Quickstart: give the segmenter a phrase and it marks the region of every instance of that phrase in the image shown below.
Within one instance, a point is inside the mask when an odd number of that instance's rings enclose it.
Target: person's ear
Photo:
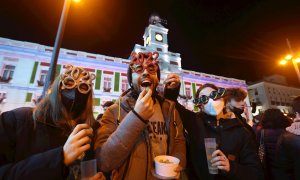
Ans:
[[[231,112],[231,107],[230,109],[231,106],[229,101],[227,101],[225,105],[224,112],[224,113]]]

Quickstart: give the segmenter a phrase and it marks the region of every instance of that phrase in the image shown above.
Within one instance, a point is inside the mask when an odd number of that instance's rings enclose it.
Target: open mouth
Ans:
[[[147,89],[151,88],[152,84],[152,82],[150,80],[146,79],[142,81],[141,86],[141,91],[145,90],[143,89]]]

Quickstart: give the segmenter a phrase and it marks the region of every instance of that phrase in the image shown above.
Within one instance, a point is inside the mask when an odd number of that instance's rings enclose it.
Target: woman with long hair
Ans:
[[[257,133],[257,141],[261,143],[264,147],[264,156],[262,160],[263,162],[264,169],[265,179],[269,180],[268,179],[272,180],[276,177],[274,177],[274,173],[276,170],[276,161],[275,163],[276,155],[276,146],[278,139],[280,136],[290,124],[290,123],[287,117],[278,109],[268,109],[263,113],[261,121],[261,129],[257,130],[256,135]]]
[[[80,179],[80,161],[84,158],[90,158],[94,155],[91,152],[93,144],[93,131],[92,127],[96,128],[96,122],[93,117],[92,100],[93,94],[92,81],[95,77],[82,68],[67,64],[65,72],[56,78],[48,92],[45,98],[41,100],[35,108],[25,107],[19,108],[2,113],[0,117],[0,179]],[[98,174],[93,178],[98,179],[103,178],[103,174]]]

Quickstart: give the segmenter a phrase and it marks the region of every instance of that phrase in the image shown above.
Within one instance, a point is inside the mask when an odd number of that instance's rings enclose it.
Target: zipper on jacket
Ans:
[[[148,175],[149,157],[149,148],[152,148],[151,147],[148,136],[148,133],[146,129],[143,133],[145,139],[147,152],[146,159],[147,157],[146,162],[146,175],[145,180],[147,180],[149,178]],[[152,150],[150,149],[150,155],[152,158]],[[150,169],[152,168],[150,165]]]
[[[216,139],[217,147],[215,148],[220,149],[221,143],[221,134],[220,125],[220,121],[221,120],[217,119],[216,125],[217,137]]]

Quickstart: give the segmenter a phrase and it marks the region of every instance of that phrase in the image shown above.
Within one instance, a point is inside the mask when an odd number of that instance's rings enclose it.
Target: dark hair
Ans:
[[[62,102],[61,91],[61,75],[55,79],[55,80],[51,86],[49,92],[46,96],[46,97],[41,100],[34,110],[34,119],[41,122],[46,123],[54,124],[63,129],[64,133],[69,134],[73,129],[75,125],[72,117],[65,107]],[[95,120],[93,114],[93,90],[90,91],[88,95],[88,99],[86,103],[85,108],[80,115],[80,116],[75,119],[75,122],[79,122],[83,120],[84,120],[84,123],[89,124],[91,127]]]
[[[218,87],[213,84],[207,83],[205,84],[198,88],[198,89],[195,95],[196,97],[197,98],[198,98],[200,93],[203,89],[208,87],[214,89],[214,90],[218,90]]]
[[[247,94],[243,89],[239,88],[226,88],[225,96],[227,100],[231,100],[232,99],[236,101],[243,101],[247,96]]]
[[[262,127],[268,129],[282,129],[287,127],[290,126],[290,123],[287,117],[278,109],[267,109],[263,114],[261,120]]]
[[[297,96],[297,97],[293,99],[292,104],[292,108],[295,113],[297,112],[300,113],[300,96]]]
[[[109,107],[115,103],[112,101],[107,101],[101,106],[104,107]]]

